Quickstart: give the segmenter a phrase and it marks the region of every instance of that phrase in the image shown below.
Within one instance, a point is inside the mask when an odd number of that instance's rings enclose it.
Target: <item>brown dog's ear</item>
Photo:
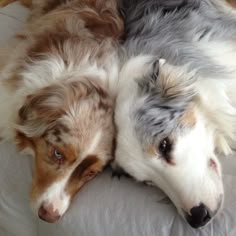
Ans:
[[[18,117],[17,121],[15,125],[16,133],[15,141],[21,151],[25,150],[29,150],[32,155],[33,147],[33,140],[34,140],[43,136],[47,130],[53,127],[58,119],[64,114],[64,109],[67,98],[66,99],[66,94],[71,94],[67,90],[68,88],[62,84],[60,85],[54,85],[41,89],[35,93],[27,96],[22,107],[18,110]]]
[[[67,113],[70,109],[71,105],[79,103],[80,99],[90,97],[92,93],[100,101],[99,105],[106,109],[111,109],[111,101],[107,98],[107,94],[95,83],[85,80],[80,81],[62,82],[59,84],[55,84],[41,89],[34,94],[27,96],[23,105],[20,109],[18,113],[18,120],[16,126],[16,130],[24,135],[29,138],[36,138],[40,137],[45,134],[46,130],[53,128],[61,117]]]
[[[18,131],[16,133],[15,139],[15,143],[17,146],[20,152],[25,154],[33,156],[35,155],[34,150],[34,145],[32,140],[28,138],[22,133]]]
[[[33,104],[31,99],[27,98],[25,103],[20,109],[18,113],[18,123],[16,126],[16,128],[19,134],[21,134],[21,137],[23,137],[23,135],[26,137],[30,138],[35,137],[40,137],[45,131],[47,127],[46,123],[37,116],[37,114],[36,103],[35,105]]]
[[[24,127],[26,127],[26,122],[27,122],[30,111],[29,107],[25,105],[22,106],[18,113],[18,122],[16,125],[16,129],[15,142],[18,147],[19,151],[27,154],[34,155],[34,151],[33,144],[32,140],[28,137],[27,136],[24,131]],[[30,96],[25,99],[28,100]]]
[[[27,96],[24,105],[20,109],[18,113],[18,121],[16,127],[17,131],[23,134],[29,138],[34,138],[42,136],[48,128],[50,128],[58,118],[62,115],[63,111],[62,111],[64,103],[63,96],[63,92],[59,88],[55,87],[49,87],[43,89],[32,95]]]

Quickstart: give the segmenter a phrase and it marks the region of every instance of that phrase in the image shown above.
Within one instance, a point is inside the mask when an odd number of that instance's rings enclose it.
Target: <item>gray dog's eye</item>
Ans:
[[[159,145],[158,149],[160,154],[164,157],[162,158],[165,158],[167,162],[169,162],[171,157],[170,158],[170,154],[172,150],[172,143],[170,139],[168,138],[164,138],[159,144]]]

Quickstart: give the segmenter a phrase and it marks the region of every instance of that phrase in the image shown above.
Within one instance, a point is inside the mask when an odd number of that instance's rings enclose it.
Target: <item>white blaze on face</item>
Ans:
[[[37,215],[38,215],[38,211],[39,209],[42,205],[51,206],[56,213],[56,210],[61,217],[64,214],[68,208],[70,204],[71,198],[65,191],[67,182],[68,182],[69,178],[71,175],[72,171],[70,171],[63,179],[59,181],[52,184],[47,189],[36,201],[37,202],[32,202],[32,207]]]

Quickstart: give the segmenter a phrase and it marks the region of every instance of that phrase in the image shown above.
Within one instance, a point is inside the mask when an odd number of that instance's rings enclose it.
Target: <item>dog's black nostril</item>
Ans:
[[[195,207],[193,207],[190,211],[190,215],[186,215],[188,216],[186,218],[188,222],[192,227],[197,228],[205,225],[211,218],[211,217],[208,210],[204,204],[200,204],[199,206]]]

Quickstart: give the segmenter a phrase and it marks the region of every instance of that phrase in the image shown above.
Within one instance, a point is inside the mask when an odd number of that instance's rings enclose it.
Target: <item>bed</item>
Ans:
[[[0,146],[0,236],[63,236],[67,235],[74,236],[196,236],[203,236],[207,235],[222,236],[236,236],[236,156],[222,157],[221,160],[223,165],[225,193],[225,201],[224,208],[214,221],[202,229],[193,229],[179,216],[174,207],[170,201],[161,190],[136,182],[130,178],[122,177],[120,179],[111,177],[112,174],[109,168],[86,185],[82,189],[77,195],[68,211],[60,221],[54,224],[49,224],[42,221],[31,212],[29,204],[29,194],[32,175],[33,161],[30,157],[20,155],[17,151],[15,146],[9,143],[2,143]],[[28,14],[27,10],[18,4],[14,3],[0,10],[0,47],[6,46],[10,39],[22,26]]]

